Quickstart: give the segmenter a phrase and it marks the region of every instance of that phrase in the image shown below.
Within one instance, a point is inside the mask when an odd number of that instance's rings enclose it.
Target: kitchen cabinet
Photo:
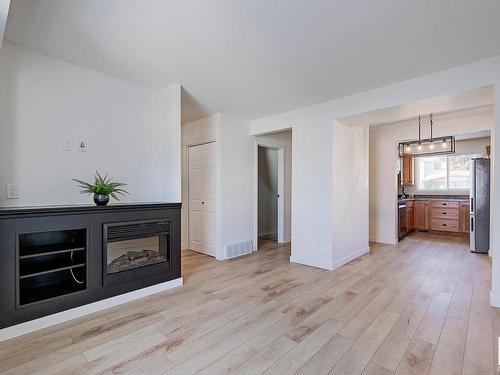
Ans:
[[[459,210],[459,201],[433,201],[431,204],[431,230],[437,231],[458,232],[460,231]]]
[[[429,207],[430,205],[428,201],[414,201],[414,228],[420,230],[429,230]]]
[[[405,185],[414,185],[414,158],[409,156],[404,156],[406,157],[402,157],[402,161],[401,165],[402,169],[402,184]]]
[[[412,207],[407,207],[406,210],[407,225],[408,231],[411,231],[415,229],[415,225],[414,208]]]
[[[460,202],[459,223],[460,221],[460,232],[466,233],[470,233],[470,204],[467,202]]]

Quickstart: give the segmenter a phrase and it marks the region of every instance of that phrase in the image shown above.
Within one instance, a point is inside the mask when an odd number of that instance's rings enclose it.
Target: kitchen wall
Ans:
[[[181,169],[180,86],[176,84],[161,90],[138,85],[40,54],[5,42],[0,52],[0,206],[11,206],[92,203],[92,198],[87,195],[81,195],[72,178],[92,180],[95,170],[109,174],[117,180],[128,183],[127,190],[131,193],[122,200],[127,202],[152,201],[181,202]],[[6,199],[6,184],[19,184],[20,199]],[[87,146],[87,152],[78,152],[77,146],[83,140]],[[63,145],[67,140],[73,146],[73,151],[63,151]]]
[[[398,165],[398,154],[397,145],[399,141],[414,139],[418,132],[415,120],[410,120],[384,125],[370,127],[370,240],[385,243],[396,243],[396,212],[395,197],[397,193],[396,177]],[[448,113],[435,116],[434,136],[458,135],[490,130],[493,125],[493,106],[483,106],[478,108]]]

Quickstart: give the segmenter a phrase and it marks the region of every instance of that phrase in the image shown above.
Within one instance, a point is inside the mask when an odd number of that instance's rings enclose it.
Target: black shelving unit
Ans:
[[[20,234],[18,238],[18,301],[21,306],[84,290],[88,287],[86,282],[87,254],[87,228],[80,228],[46,232],[26,233]]]
[[[88,304],[179,278],[181,274],[180,248],[181,236],[181,203],[137,203],[135,204],[113,204],[103,207],[90,205],[34,207],[0,207],[0,329]],[[106,258],[107,226],[117,224],[124,225],[139,222],[149,226],[155,223],[168,223],[168,245],[167,262],[160,263],[108,275]]]

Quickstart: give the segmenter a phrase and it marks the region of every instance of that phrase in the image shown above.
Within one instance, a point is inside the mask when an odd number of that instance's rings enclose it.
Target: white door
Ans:
[[[189,163],[189,247],[192,250],[204,253],[216,257],[215,192],[215,143],[210,143],[202,145],[189,147],[189,153],[188,157]]]

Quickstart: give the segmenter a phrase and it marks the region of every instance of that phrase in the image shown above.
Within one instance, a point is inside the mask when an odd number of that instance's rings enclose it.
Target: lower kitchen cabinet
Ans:
[[[414,201],[414,228],[420,230],[429,230],[429,201]]]
[[[421,200],[415,200],[413,206],[413,228],[418,230],[429,231],[439,231],[461,233],[469,233],[469,202],[447,201],[441,201],[433,200],[429,201]],[[409,209],[407,209],[408,223],[409,229],[411,220]]]
[[[464,233],[470,233],[470,204],[467,202],[460,202],[460,231]]]

